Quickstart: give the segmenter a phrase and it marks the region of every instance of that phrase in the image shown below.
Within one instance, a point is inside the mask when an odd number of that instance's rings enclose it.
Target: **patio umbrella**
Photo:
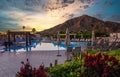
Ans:
[[[58,48],[58,52],[57,56],[61,56],[59,53],[59,46],[61,42],[59,31],[58,30],[57,37],[57,42]]]
[[[67,61],[70,61],[71,59],[71,55],[70,57],[71,53],[70,55],[72,49],[70,47],[69,49],[70,43],[70,38],[69,29],[67,27],[66,31],[65,44],[67,47]]]
[[[66,32],[65,43],[66,46],[68,47],[70,44],[70,38],[69,29],[67,27]]]
[[[92,41],[91,39],[92,43],[91,45],[92,47],[92,51],[94,47],[92,46],[94,46],[95,36],[94,29],[92,32]]]

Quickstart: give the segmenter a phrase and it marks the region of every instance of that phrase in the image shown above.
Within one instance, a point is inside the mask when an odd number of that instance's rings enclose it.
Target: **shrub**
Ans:
[[[50,73],[51,77],[76,77],[78,73],[79,68],[80,70],[81,65],[82,65],[80,60],[74,60],[70,62],[65,62],[64,64],[58,65],[54,67],[51,67],[50,69]]]
[[[28,58],[26,63],[22,62],[24,61],[21,62],[22,66],[20,69],[21,70],[17,73],[16,77],[48,77],[44,68],[44,65],[43,64],[39,66],[41,67],[37,68],[39,69],[33,68],[32,67],[30,64]]]
[[[103,55],[100,53],[96,54],[89,54],[85,56],[85,60],[84,63],[85,71],[80,75],[83,75],[83,77],[120,77],[119,73],[120,69],[119,62],[118,64],[119,60],[118,61],[115,57],[106,55],[104,53]]]

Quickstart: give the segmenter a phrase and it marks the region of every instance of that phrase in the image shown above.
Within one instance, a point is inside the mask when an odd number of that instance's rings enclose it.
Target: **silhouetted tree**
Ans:
[[[8,34],[10,32],[9,28],[6,32]]]
[[[35,27],[34,29],[33,27],[32,32],[35,33],[36,31]]]
[[[23,32],[24,31],[25,27],[26,26],[21,27],[23,28]]]

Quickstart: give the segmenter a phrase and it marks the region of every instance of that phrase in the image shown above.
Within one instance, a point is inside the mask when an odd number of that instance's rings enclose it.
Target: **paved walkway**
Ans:
[[[60,54],[63,55],[59,57],[55,56],[57,55],[57,51],[31,51],[33,52],[28,52],[24,53],[26,52],[15,53],[11,52],[13,53],[8,52],[4,53],[0,53],[0,77],[15,77],[15,75],[19,70],[21,66],[21,63],[19,62],[24,61],[26,62],[27,57],[28,58],[30,62],[30,63],[33,67],[37,67],[38,68],[40,64],[42,64],[43,61],[45,67],[49,67],[49,66],[51,62],[54,66],[54,61],[57,60],[58,60],[58,64],[61,64],[65,62],[66,58],[65,51],[60,51]]]

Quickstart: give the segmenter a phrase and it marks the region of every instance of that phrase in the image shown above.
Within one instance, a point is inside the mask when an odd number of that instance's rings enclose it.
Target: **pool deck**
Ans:
[[[20,53],[10,52],[0,53],[0,77],[15,77],[15,75],[19,70],[21,66],[21,63],[19,62],[24,61],[25,63],[27,58],[28,58],[30,62],[30,63],[33,67],[37,67],[38,68],[40,64],[44,63],[45,68],[46,67],[49,67],[51,62],[54,66],[54,61],[57,60],[58,60],[58,64],[61,64],[65,62],[66,58],[65,50],[60,50],[60,54],[63,56],[56,56],[58,53],[58,51],[54,50],[56,51],[40,51],[24,52],[18,52]]]

